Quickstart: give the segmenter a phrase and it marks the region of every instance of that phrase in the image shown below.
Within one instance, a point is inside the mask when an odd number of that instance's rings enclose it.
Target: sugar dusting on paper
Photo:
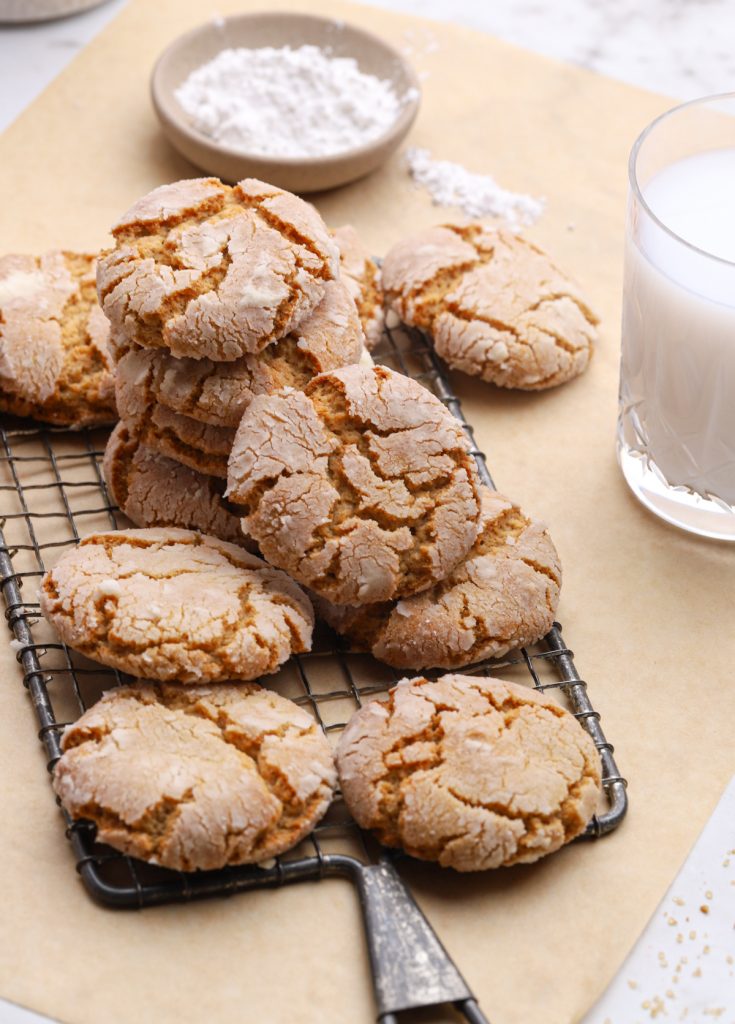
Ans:
[[[428,191],[435,205],[459,207],[469,217],[476,218],[490,216],[502,219],[513,231],[532,224],[543,214],[546,200],[504,189],[491,176],[472,173],[460,164],[444,160],[434,160],[427,149],[412,148],[407,151],[408,168],[415,183]]]

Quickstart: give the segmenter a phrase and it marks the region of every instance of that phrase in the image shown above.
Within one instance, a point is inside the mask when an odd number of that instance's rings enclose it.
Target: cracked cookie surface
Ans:
[[[384,845],[402,847],[411,855],[465,872],[531,862],[556,850],[582,832],[595,811],[600,789],[600,761],[592,739],[570,712],[527,687],[497,679],[447,674],[435,683],[422,678],[404,680],[391,690],[387,701],[372,701],[355,713],[340,738],[336,756],[341,787],[347,806],[360,826],[374,831]]]
[[[257,355],[246,355],[232,362],[224,363],[207,359],[177,358],[165,350],[133,348],[123,353],[116,367],[116,388],[119,404],[128,419],[138,421],[155,402],[171,411],[214,426],[236,428],[247,406],[255,395],[271,393],[287,385],[302,390],[312,377],[322,372],[358,362],[362,353],[364,337],[353,299],[342,281],[327,281],[323,301],[288,336],[268,346]]]
[[[118,423],[109,437],[103,461],[103,473],[113,500],[137,527],[172,527],[198,531],[235,544],[248,544],[240,529],[239,514],[223,497],[224,482],[214,477],[200,473],[142,444],[138,436],[122,423]]]
[[[370,651],[374,657],[397,668],[418,670],[431,667],[460,668],[489,658],[500,657],[512,649],[535,642],[547,633],[555,618],[561,581],[561,569],[557,552],[544,525],[526,516],[516,504],[483,486],[481,490],[481,513],[478,537],[468,555],[447,578],[428,590],[397,602],[358,608],[332,605],[317,597],[316,610],[326,622],[360,649]]]
[[[254,684],[184,687],[173,684],[153,685],[141,679],[139,685],[111,690],[63,734],[62,755],[54,770],[54,789],[71,817],[95,822],[98,840],[134,857],[180,871],[208,870],[230,865],[260,862],[290,849],[312,830],[330,805],[337,777],[328,741],[311,716],[290,701]]]
[[[573,283],[558,270],[543,251],[525,239],[507,231],[476,224],[464,226],[448,225],[430,228],[395,245],[386,256],[381,271],[387,301],[403,321],[429,332],[436,350],[449,366],[502,387],[535,390],[553,387],[578,376],[588,366],[596,336],[597,318]]]
[[[229,361],[260,350],[293,330],[323,299],[326,282],[339,276],[338,251],[317,211],[294,195],[254,179],[245,179],[232,188],[213,178],[184,180],[157,188],[134,204],[112,230],[116,247],[100,256],[97,281],[100,302],[111,323],[117,346],[124,341],[145,347],[168,348],[176,356]]]
[[[65,553],[43,579],[41,587],[41,609],[67,645],[95,660],[125,672],[163,681],[212,682],[233,679],[249,680],[274,671],[293,654],[310,649],[314,615],[309,601],[293,580],[241,548],[209,536],[185,530],[160,528],[97,533],[82,539],[77,547]]]
[[[476,540],[479,515],[479,481],[460,426],[440,401],[417,382],[382,366],[352,366],[315,377],[303,392],[288,390],[254,399],[244,414],[230,458],[227,496],[244,508],[243,529],[257,544],[266,559],[331,601],[355,605],[396,598],[424,590],[449,574]]]
[[[341,274],[341,279],[348,288],[356,305],[365,335],[367,347],[370,351],[377,346],[382,337],[384,322],[383,295],[380,268],[372,258],[355,228],[348,224],[335,229],[332,233],[339,249]]]
[[[117,419],[111,354],[108,346],[109,324],[97,301],[95,286],[95,256],[50,250],[41,256],[9,255],[0,258],[0,410],[62,426],[85,426],[112,422]]]

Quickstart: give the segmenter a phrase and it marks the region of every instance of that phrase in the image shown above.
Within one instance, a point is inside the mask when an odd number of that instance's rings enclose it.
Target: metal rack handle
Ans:
[[[390,860],[384,857],[375,865],[361,865],[355,873],[364,920],[380,1024],[397,1024],[397,1014],[405,1010],[451,1004],[472,1024],[488,1024],[467,984],[402,881]]]

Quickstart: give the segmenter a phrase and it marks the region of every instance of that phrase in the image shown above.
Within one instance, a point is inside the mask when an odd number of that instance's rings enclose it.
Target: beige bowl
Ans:
[[[253,176],[298,193],[311,192],[335,187],[362,177],[377,168],[401,142],[415,119],[420,101],[420,88],[415,73],[399,52],[373,34],[345,23],[315,16],[281,12],[244,15],[214,20],[178,38],[161,55],[154,68],[151,80],[152,101],[164,131],[174,146],[196,166],[229,182]],[[390,81],[399,97],[411,89],[416,90],[415,97],[404,102],[396,122],[383,135],[366,145],[326,157],[278,157],[244,153],[219,144],[195,128],[175,98],[175,91],[191,72],[227,47],[300,46],[305,43],[327,48],[336,56],[353,56],[362,71]]]
[[[20,23],[53,20],[77,14],[102,4],[108,0],[0,0],[0,23]]]

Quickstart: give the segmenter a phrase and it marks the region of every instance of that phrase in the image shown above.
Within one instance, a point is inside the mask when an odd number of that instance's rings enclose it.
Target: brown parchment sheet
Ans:
[[[424,78],[422,111],[407,142],[496,177],[505,187],[547,197],[547,212],[529,233],[583,284],[602,319],[602,339],[590,369],[581,379],[544,395],[509,394],[456,374],[451,377],[499,487],[549,523],[566,571],[559,616],[630,786],[631,812],[619,832],[598,842],[574,845],[538,865],[466,877],[413,864],[401,870],[493,1024],[570,1024],[580,1018],[611,979],[689,850],[735,768],[732,609],[735,596],[735,549],[690,537],[653,519],[629,494],[615,463],[614,448],[627,153],[636,135],[670,101],[525,52],[470,30],[343,3],[289,1],[287,8],[349,19],[403,46],[431,33],[439,49],[413,57]],[[369,1024],[375,1013],[356,897],[348,883],[334,880],[194,904],[121,913],[96,907],[83,892],[51,793],[32,712],[10,646],[1,642],[0,745],[2,752],[2,900],[0,904],[0,995],[75,1024],[215,1021],[219,1024]],[[159,183],[198,173],[172,150],[158,131],[148,96],[148,70],[169,40],[215,13],[206,0],[135,0],[0,138],[0,251],[38,251],[51,246],[96,249],[106,243],[108,227],[134,199]],[[378,255],[405,233],[452,216],[413,187],[403,164],[404,148],[373,176],[314,200],[331,225],[352,221]],[[257,9],[249,0],[218,0],[217,14]]]

